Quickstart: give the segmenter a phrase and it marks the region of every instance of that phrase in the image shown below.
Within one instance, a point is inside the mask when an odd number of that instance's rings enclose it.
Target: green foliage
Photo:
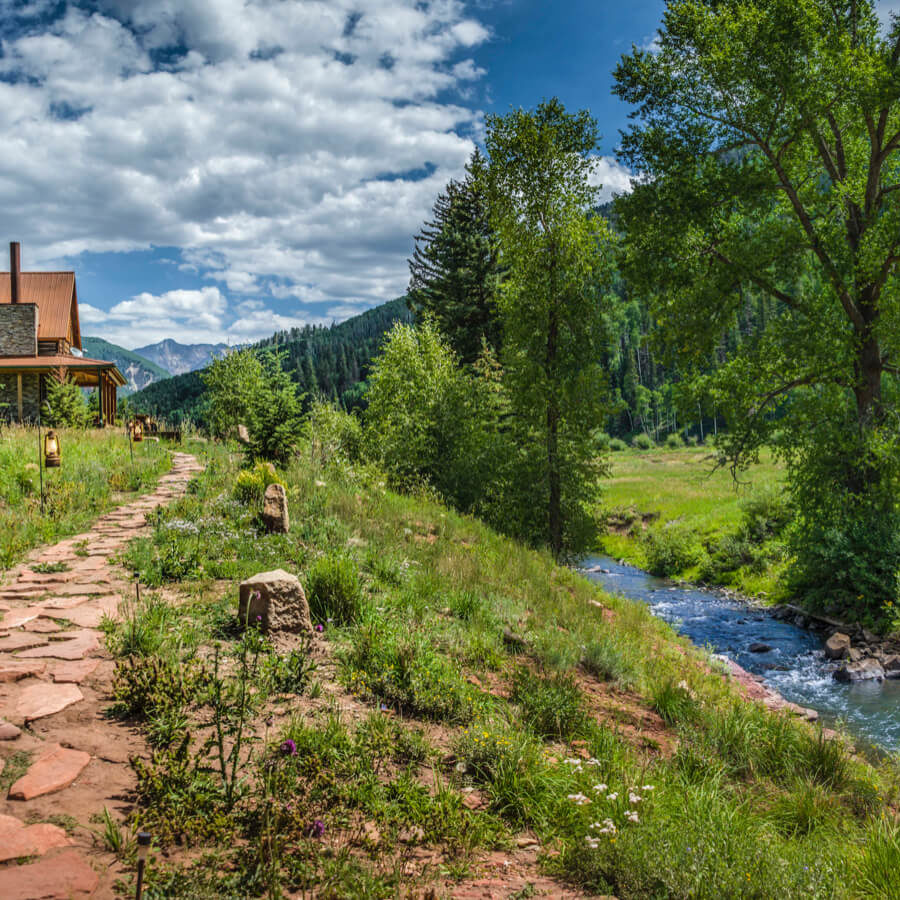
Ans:
[[[356,463],[362,458],[363,444],[363,432],[360,420],[356,415],[348,413],[325,401],[314,401],[309,410],[306,422],[306,436],[309,442],[311,455],[322,466],[332,463]]]
[[[411,277],[406,301],[419,322],[428,319],[434,323],[458,358],[468,364],[474,363],[487,344],[495,353],[500,346],[500,324],[495,300],[501,279],[498,242],[490,221],[482,176],[485,160],[476,148],[462,181],[451,181],[435,201],[432,221],[426,223],[416,237],[414,254],[409,263]]]
[[[703,551],[696,534],[690,528],[673,523],[652,527],[643,536],[642,542],[648,571],[652,574],[662,576],[671,576],[680,574],[700,562],[703,556]]]
[[[626,450],[628,446],[625,441],[620,438],[616,437],[611,439],[609,443],[609,449],[614,452],[620,452]]]
[[[46,399],[43,405],[47,422],[55,427],[85,428],[88,424],[90,416],[88,405],[81,390],[64,371],[55,376],[50,376],[45,379]]]
[[[360,616],[363,600],[362,589],[356,564],[352,558],[344,555],[328,554],[315,560],[307,574],[305,583],[311,616],[315,622],[333,622],[338,625],[353,624]]]
[[[785,456],[799,519],[791,538],[794,583],[863,617],[878,618],[896,598],[900,556],[897,503],[896,390],[893,365],[900,328],[896,259],[900,245],[900,195],[896,190],[900,119],[896,21],[882,26],[870,1],[834,7],[818,0],[733,0],[707,5],[681,0],[669,3],[655,52],[635,50],[616,69],[616,94],[636,108],[636,124],[623,139],[621,160],[646,177],[615,205],[625,239],[622,270],[631,290],[646,296],[672,360],[691,381],[685,398],[720,409],[730,426],[718,445],[737,468],[755,460],[760,448],[771,443]],[[754,330],[724,361],[722,344],[750,304],[757,307]]]
[[[240,349],[231,351],[213,360],[200,376],[205,390],[204,398],[205,408],[202,415],[212,435],[223,438],[236,435],[238,424],[247,424],[252,409],[260,396],[266,394],[265,373],[257,353],[250,349]]]
[[[900,829],[895,822],[883,815],[870,830],[860,859],[857,865],[857,881],[861,896],[889,900],[898,900],[900,896]]]
[[[636,449],[644,451],[653,449],[655,445],[652,439],[648,434],[641,432],[634,436],[632,440],[632,446]]]
[[[592,154],[597,142],[596,123],[586,111],[569,114],[555,98],[530,111],[520,109],[503,116],[489,116],[486,144],[490,162],[484,174],[493,226],[499,236],[503,263],[508,273],[499,297],[503,331],[503,382],[510,404],[509,427],[518,457],[512,462],[505,507],[513,532],[550,546],[554,555],[574,554],[591,545],[596,534],[591,507],[596,500],[600,474],[591,435],[603,424],[606,394],[603,374],[598,364],[603,291],[608,278],[610,237],[604,220],[592,212],[597,196],[591,180],[595,164]]]
[[[247,426],[250,440],[246,452],[249,458],[255,460],[270,460],[283,465],[294,454],[303,432],[303,411],[296,385],[282,367],[279,356],[266,352],[261,358],[262,378],[262,387],[250,397],[247,413]]]
[[[266,489],[270,484],[283,484],[271,462],[258,461],[250,467],[239,472],[235,479],[232,491],[234,497],[240,502],[251,508],[261,511]]]
[[[510,699],[521,706],[523,720],[534,733],[546,739],[567,741],[587,733],[589,720],[585,711],[581,692],[571,675],[559,673],[549,675],[537,674],[526,668],[517,670]]]
[[[666,437],[665,446],[669,449],[677,449],[685,446],[684,439],[678,433],[671,433]]]

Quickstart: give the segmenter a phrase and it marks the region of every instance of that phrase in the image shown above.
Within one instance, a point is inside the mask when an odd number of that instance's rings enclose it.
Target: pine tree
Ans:
[[[496,296],[501,278],[496,237],[490,224],[486,199],[477,176],[486,163],[477,149],[466,168],[466,175],[462,181],[451,181],[437,199],[433,207],[432,218],[415,238],[415,250],[409,265],[411,275],[407,298],[410,310],[418,317],[430,316],[462,361],[471,364],[478,358],[485,342],[495,350],[499,350],[500,332]]]

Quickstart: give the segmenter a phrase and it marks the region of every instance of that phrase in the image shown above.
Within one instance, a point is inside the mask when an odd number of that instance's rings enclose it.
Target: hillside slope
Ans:
[[[177,375],[200,369],[208,365],[213,357],[228,349],[228,345],[223,343],[215,344],[182,344],[172,339],[165,339],[157,343],[137,348],[135,352],[148,359],[164,369],[172,375]]]
[[[120,393],[127,394],[140,390],[151,384],[171,377],[169,371],[138,353],[119,346],[98,337],[83,337],[82,346],[85,356],[114,362],[128,381],[128,386],[120,389]]]
[[[380,347],[385,334],[398,321],[409,321],[410,315],[403,298],[398,298],[331,327],[314,326],[278,333],[256,345],[260,350],[273,349],[282,354],[283,365],[302,392],[325,396],[351,408],[360,402],[361,386],[367,376],[369,363]],[[131,398],[135,408],[172,422],[198,419],[203,388],[200,371],[193,371],[151,385]]]

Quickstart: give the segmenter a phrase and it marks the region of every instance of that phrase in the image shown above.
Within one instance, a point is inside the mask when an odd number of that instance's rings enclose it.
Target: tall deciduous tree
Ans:
[[[878,571],[879,588],[868,584],[879,602],[895,596],[900,558],[896,497],[898,447],[891,376],[900,371],[900,290],[897,274],[900,252],[900,23],[882,30],[870,0],[669,0],[656,48],[624,57],[616,72],[617,94],[636,107],[637,124],[623,137],[621,157],[642,176],[632,195],[620,201],[618,210],[627,235],[627,276],[651,293],[662,330],[683,361],[699,360],[723,337],[749,294],[766,295],[779,307],[719,373],[721,406],[728,406],[734,431],[728,450],[738,464],[770,437],[773,407],[780,407],[784,449],[801,512],[801,556],[849,593],[854,570]]]
[[[410,278],[407,299],[410,309],[418,316],[425,314],[435,322],[461,360],[469,365],[477,359],[485,342],[496,351],[499,345],[500,332],[496,300],[500,277],[497,240],[490,222],[483,182],[478,176],[484,166],[484,158],[477,149],[468,165],[463,181],[451,181],[437,199],[433,207],[432,218],[415,237],[414,256],[409,260]]]
[[[490,162],[486,175],[492,221],[501,241],[503,266],[509,272],[500,293],[503,334],[504,384],[508,391],[522,459],[516,480],[532,522],[520,524],[516,531],[531,531],[546,540],[557,557],[584,543],[585,505],[594,497],[599,475],[591,466],[597,455],[590,436],[603,420],[605,393],[599,364],[602,327],[601,294],[609,266],[603,251],[609,236],[604,218],[593,214],[598,192],[592,181],[597,134],[595,122],[586,111],[570,115],[556,98],[530,111],[516,110],[504,116],[489,116],[486,145]]]

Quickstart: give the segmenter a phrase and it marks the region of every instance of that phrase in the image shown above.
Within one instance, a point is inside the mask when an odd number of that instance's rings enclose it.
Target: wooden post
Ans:
[[[23,377],[20,372],[17,376],[17,398],[18,418],[19,424],[23,424],[24,420],[23,413]]]

